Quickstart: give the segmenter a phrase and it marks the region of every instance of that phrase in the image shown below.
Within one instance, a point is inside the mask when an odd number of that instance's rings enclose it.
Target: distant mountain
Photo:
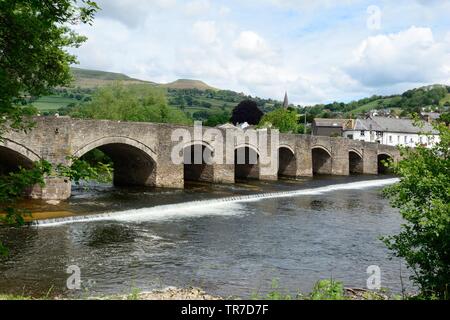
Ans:
[[[140,84],[144,83],[157,85],[156,83],[132,78],[124,74],[120,73],[109,72],[77,68],[71,68],[71,71],[74,78],[74,83],[72,84],[76,87],[87,88],[92,88],[104,86],[109,84],[115,81],[121,81],[125,82],[129,84]]]
[[[269,112],[282,106],[282,102],[277,100],[254,97],[228,90],[216,89],[200,80],[180,79],[170,83],[162,84],[133,78],[121,73],[108,72],[76,68],[71,68],[75,80],[72,88],[55,88],[52,95],[42,97],[32,102],[38,109],[45,113],[58,112],[62,114],[69,112],[64,108],[85,103],[91,100],[93,95],[97,88],[110,84],[116,81],[121,81],[126,84],[144,84],[167,89],[167,100],[170,106],[182,110],[195,120],[207,120],[215,116],[228,117],[234,107],[243,100],[250,99],[256,101],[259,108],[264,112]],[[382,110],[386,113],[402,116],[407,116],[415,112],[420,112],[424,107],[428,110],[450,110],[450,86],[435,84],[409,90],[401,94],[386,96],[376,95],[347,103],[339,102],[320,104],[298,109],[302,113],[306,113],[309,122],[316,118],[345,118],[361,116],[372,110]]]
[[[132,78],[124,74],[111,72],[76,68],[71,68],[74,79],[73,85],[76,87],[87,88],[94,88],[104,86],[110,84],[115,81],[121,81],[127,84],[148,84],[160,87],[172,89],[195,89],[203,91],[208,90],[218,90],[199,80],[183,79],[179,79],[173,82],[165,84],[161,84],[150,81],[146,81],[138,79]]]
[[[219,89],[214,88],[199,80],[183,79],[179,79],[175,81],[170,83],[159,85],[162,87],[173,89],[196,89],[204,91],[207,90],[213,90],[215,91]]]

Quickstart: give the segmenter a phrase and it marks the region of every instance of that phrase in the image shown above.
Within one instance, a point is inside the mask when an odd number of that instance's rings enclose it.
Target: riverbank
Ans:
[[[212,295],[199,288],[168,288],[161,290],[155,290],[147,292],[141,292],[134,290],[129,294],[101,296],[92,296],[74,299],[77,300],[146,300],[150,301],[167,300],[242,300],[236,297],[223,297]],[[250,298],[253,300],[402,300],[401,295],[390,295],[385,292],[377,291],[377,292],[359,288],[344,288],[340,291],[328,292],[323,291],[318,295],[316,291],[308,295],[297,294],[296,296],[291,296],[277,291],[273,291],[264,296],[254,295]],[[40,297],[40,298],[15,295],[4,295],[0,294],[0,300],[70,300],[69,298],[60,296],[50,297]]]

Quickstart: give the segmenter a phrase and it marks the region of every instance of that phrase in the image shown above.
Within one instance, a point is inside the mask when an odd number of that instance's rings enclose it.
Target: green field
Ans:
[[[379,109],[386,105],[395,98],[382,98],[375,100],[359,107],[353,110],[352,109],[352,113],[357,114],[364,113],[374,109]]]
[[[440,101],[441,106],[446,105],[444,104],[449,103],[450,105],[450,92],[445,98]]]
[[[38,110],[43,111],[55,111],[60,108],[68,105],[71,103],[75,103],[80,102],[76,99],[72,98],[68,98],[56,95],[52,95],[54,96],[44,96],[40,98],[31,105],[35,106]]]

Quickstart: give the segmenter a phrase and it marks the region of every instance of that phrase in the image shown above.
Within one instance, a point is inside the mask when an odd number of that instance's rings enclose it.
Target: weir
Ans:
[[[125,185],[150,186],[168,188],[183,188],[185,180],[205,181],[213,183],[234,183],[236,179],[276,180],[280,177],[310,177],[316,174],[347,175],[355,173],[376,175],[383,172],[382,160],[389,159],[396,161],[400,158],[399,151],[394,147],[342,138],[324,137],[294,134],[279,134],[271,129],[259,130],[249,130],[214,128],[203,127],[199,133],[195,127],[164,124],[127,122],[99,120],[79,120],[66,117],[37,117],[35,127],[28,133],[9,131],[0,143],[0,170],[4,174],[20,166],[26,167],[41,159],[57,164],[70,165],[70,157],[80,157],[94,149],[100,149],[114,161],[114,185]],[[32,198],[62,200],[71,197],[71,183],[66,178],[46,178],[45,188],[35,187],[30,194]],[[180,130],[189,134],[189,139],[182,148],[185,156],[180,163],[173,163],[172,152],[181,142],[171,136]],[[265,153],[257,146],[245,139],[250,135],[262,132],[266,133],[268,154],[271,163],[266,163],[262,157]],[[207,152],[217,161],[211,163],[202,162],[192,164],[192,149],[198,147]],[[236,155],[238,150],[244,150],[245,157],[244,162],[239,162]],[[250,163],[249,158],[257,158],[255,163]]]
[[[380,179],[330,185],[322,187],[301,189],[289,191],[279,192],[263,193],[239,196],[234,196],[208,200],[193,201],[174,204],[163,205],[147,208],[137,209],[99,214],[67,217],[33,221],[32,225],[40,227],[48,227],[66,224],[99,221],[155,221],[177,219],[198,216],[208,216],[212,214],[209,208],[217,208],[222,206],[226,206],[225,210],[221,211],[220,215],[236,215],[241,214],[241,210],[234,210],[230,205],[248,202],[254,202],[269,199],[295,197],[311,195],[318,195],[341,190],[359,190],[367,188],[380,187],[390,185],[399,181],[398,177],[388,179]]]

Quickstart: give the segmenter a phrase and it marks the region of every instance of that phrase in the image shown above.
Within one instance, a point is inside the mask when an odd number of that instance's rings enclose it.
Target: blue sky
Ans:
[[[101,10],[92,26],[81,26],[76,29],[90,39],[81,47],[73,51],[78,57],[81,67],[126,73],[133,77],[160,82],[168,82],[181,78],[200,79],[213,86],[268,98],[282,99],[286,90],[292,102],[302,104],[324,103],[334,101],[348,101],[376,94],[400,93],[407,89],[434,83],[450,84],[450,0],[413,0],[385,1],[345,0],[340,1],[324,0],[307,1],[299,0],[154,0],[150,1],[130,0],[98,0]]]

